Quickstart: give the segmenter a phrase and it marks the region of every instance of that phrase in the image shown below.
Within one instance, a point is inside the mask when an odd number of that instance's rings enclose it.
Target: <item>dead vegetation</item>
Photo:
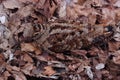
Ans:
[[[91,80],[119,80],[120,78],[120,39],[120,0],[0,0],[0,57],[0,80]],[[52,47],[54,53],[52,54],[45,49],[40,45],[42,45],[41,41],[36,42],[37,39],[34,39],[34,36],[40,34],[41,36],[41,29],[42,31],[41,24],[44,32],[44,26],[48,24],[52,25],[54,23],[67,23],[67,25],[56,25],[51,27],[60,28],[63,26],[62,30],[60,30],[62,34],[58,35],[51,36],[52,33],[47,33],[43,32],[42,38],[43,42],[46,41],[45,48],[50,46],[49,42],[55,47]],[[65,35],[61,35],[67,31],[72,31],[82,33],[82,37],[78,35],[77,38],[73,36],[71,41],[66,41]],[[82,32],[79,31],[79,27],[76,28],[76,26],[82,26]],[[65,30],[64,27],[70,27],[72,23],[72,28]],[[58,47],[59,40],[55,39],[61,39],[60,47]],[[70,48],[64,49],[66,45]],[[50,31],[55,29],[50,27]],[[77,47],[76,49],[76,44],[81,44]],[[67,42],[62,42],[63,39]],[[75,34],[71,33],[70,36]],[[46,37],[46,33],[47,35],[49,37]],[[67,39],[71,39],[70,37]]]

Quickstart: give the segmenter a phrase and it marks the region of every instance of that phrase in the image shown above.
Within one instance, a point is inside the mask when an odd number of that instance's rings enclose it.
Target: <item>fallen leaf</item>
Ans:
[[[92,3],[94,6],[101,7],[105,5],[106,5],[110,4],[106,1],[104,0],[92,0],[93,2]]]
[[[4,74],[4,80],[8,80],[8,78],[11,74],[7,71],[5,71]],[[1,78],[0,80],[2,80]]]
[[[36,6],[39,8],[43,6],[44,6],[46,0],[39,0],[39,1]],[[24,0],[20,0],[22,1]],[[27,0],[29,1],[31,0]]]
[[[40,4],[38,4],[35,8],[35,12],[42,14],[42,16],[42,17],[47,18],[49,18],[53,16],[53,14],[55,11],[57,7],[56,5],[57,5],[55,0],[50,1],[48,0],[43,0],[42,4],[40,0]],[[40,17],[41,15],[35,14]],[[43,3],[44,1],[44,5]]]
[[[20,67],[13,66],[9,65],[6,66],[7,71],[11,72],[12,71],[20,71]]]
[[[114,9],[109,8],[111,9],[108,8],[110,7],[106,8],[102,8],[102,16],[101,23],[108,25],[114,25],[115,23],[115,13]],[[110,15],[110,13],[111,13],[111,14]]]
[[[29,62],[33,62],[33,60],[28,54],[24,54],[23,56],[23,60]]]
[[[11,66],[11,69],[14,71],[20,71],[20,68],[15,66]]]
[[[120,25],[117,29],[116,27],[116,32],[113,37],[116,41],[120,41]]]
[[[119,64],[120,66],[120,50],[116,51],[113,53],[114,57],[113,56],[113,61],[115,64]]]
[[[86,71],[85,69],[85,71],[88,76],[91,80],[93,80],[93,72],[91,71],[91,67],[89,66],[85,66]]]
[[[42,53],[42,51],[38,48],[36,48],[35,53],[37,55],[43,54]]]
[[[65,15],[69,18],[74,19],[78,18],[78,14],[74,11],[75,10],[69,7],[67,7],[66,11],[67,9],[67,15]]]
[[[115,8],[116,20],[118,24],[120,20],[120,15],[119,11],[120,13],[120,8],[116,9]]]
[[[114,36],[114,38],[116,41],[120,41],[120,34],[118,33],[117,32]]]
[[[23,33],[23,35],[26,39],[28,37],[32,37],[34,30],[33,32],[33,27],[31,23],[24,23],[26,24],[22,24],[21,27],[23,27],[23,32],[22,30]]]
[[[88,53],[92,56],[94,56],[98,54],[99,53],[99,49],[95,47],[92,47],[91,50],[88,51]]]
[[[29,75],[30,75],[33,68],[34,67],[32,63],[27,63],[26,65],[21,68],[21,70],[24,74]]]
[[[95,24],[97,19],[96,14],[91,13],[88,17],[88,22],[89,24],[94,25]]]
[[[60,4],[59,12],[58,13],[60,18],[62,18],[66,16],[66,10],[67,4],[66,0],[63,0]]]
[[[0,77],[0,80],[4,80],[4,77]]]
[[[86,1],[87,0],[76,0],[78,4],[83,5]]]
[[[10,59],[8,61],[12,60],[13,58],[13,54],[11,50],[9,48],[7,51],[3,53],[6,59]]]
[[[80,67],[80,65],[82,65],[82,63],[77,63],[75,64],[71,64],[67,67],[72,71],[74,71]],[[81,70],[79,68],[79,72],[80,71],[83,71],[84,69],[85,68],[81,67]]]
[[[56,55],[56,56],[58,59],[65,60],[65,58],[64,54],[59,54],[61,53],[57,54]]]
[[[21,43],[21,51],[28,51],[32,52],[36,50],[36,49],[32,43]]]
[[[5,23],[6,19],[6,17],[5,16],[1,16],[0,19],[0,21],[3,25]]]
[[[27,80],[24,74],[20,72],[16,72],[14,71],[12,72],[15,79],[16,80]]]
[[[1,36],[0,40],[1,39],[3,38],[4,39],[9,39],[10,35],[11,37],[11,32],[6,26],[2,25],[0,25],[0,38]]]
[[[19,31],[19,27],[21,23],[20,19],[24,18],[20,15],[18,14],[14,14],[10,16],[12,17],[9,18],[9,25],[11,26],[9,26],[11,30],[11,32],[15,34],[16,36],[17,34],[17,33],[21,32]]]
[[[50,11],[50,15],[53,16],[55,12],[55,10],[59,7],[53,2],[51,3],[52,7],[49,7]]]
[[[109,47],[109,51],[113,51],[111,52],[118,50],[120,46],[120,42],[108,42]]]
[[[19,9],[17,13],[22,16],[25,17],[29,16],[32,12],[33,10],[33,5],[27,5],[29,6],[22,7]]]
[[[113,5],[116,7],[120,7],[120,0],[117,0]]]
[[[38,2],[40,0],[17,0],[23,3],[31,2],[34,3]]]
[[[16,8],[20,8],[21,6],[20,2],[16,0],[5,0],[3,3],[3,4],[5,7],[6,8],[12,9]]]
[[[46,70],[42,73],[45,75],[50,76],[56,73],[51,66],[47,66],[43,68]]]
[[[72,53],[78,55],[86,55],[87,53],[87,51],[85,50],[72,50]]]
[[[101,63],[98,64],[94,67],[98,70],[100,70],[104,68],[105,66],[105,64]]]
[[[10,54],[9,55],[9,60],[7,61],[9,61],[13,60],[14,54],[12,53]]]

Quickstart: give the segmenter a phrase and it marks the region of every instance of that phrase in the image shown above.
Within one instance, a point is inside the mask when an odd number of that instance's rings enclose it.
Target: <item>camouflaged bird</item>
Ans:
[[[75,24],[65,23],[57,23],[51,22],[53,23],[40,24],[39,25],[39,29],[33,38],[37,43],[39,46],[40,47],[41,47],[50,52],[60,53],[61,52],[68,51],[76,49],[79,49],[84,46],[88,46],[92,42],[94,38],[103,34],[104,30],[104,28],[100,26],[87,26]]]

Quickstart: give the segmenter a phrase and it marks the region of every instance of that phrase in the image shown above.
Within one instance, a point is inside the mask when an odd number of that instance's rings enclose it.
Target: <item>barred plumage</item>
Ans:
[[[95,37],[103,34],[103,30],[99,30],[99,27],[92,27],[92,29],[90,29],[85,26],[77,25],[78,24],[62,23],[47,23],[49,24],[44,24],[40,25],[40,32],[39,30],[37,36],[34,37],[34,41],[35,39],[38,45],[39,44],[40,47],[43,47],[53,52],[62,52],[71,50],[75,49],[79,49],[83,46],[87,44],[87,45],[91,43],[92,39],[95,38]],[[87,42],[84,42],[85,41]]]

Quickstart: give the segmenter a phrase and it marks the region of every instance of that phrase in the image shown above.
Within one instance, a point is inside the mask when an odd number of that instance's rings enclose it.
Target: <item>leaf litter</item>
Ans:
[[[0,3],[0,80],[33,80],[37,79],[46,80],[98,80],[119,80],[120,76],[119,74],[120,72],[120,16],[120,1],[118,0],[1,0]],[[88,26],[84,28],[84,33],[88,33],[94,27],[97,31],[97,33],[102,33],[105,35],[103,36],[99,36],[95,38],[90,37],[86,37],[91,41],[93,41],[91,45],[86,47],[81,47],[83,48],[79,49],[57,53],[53,55],[50,54],[38,45],[32,38],[35,34],[40,31],[40,25],[36,25],[39,23],[40,24],[47,23],[48,21],[53,22],[65,22],[75,24],[83,24]],[[90,44],[83,40],[86,45]],[[106,30],[105,31],[102,29],[106,28]]]

